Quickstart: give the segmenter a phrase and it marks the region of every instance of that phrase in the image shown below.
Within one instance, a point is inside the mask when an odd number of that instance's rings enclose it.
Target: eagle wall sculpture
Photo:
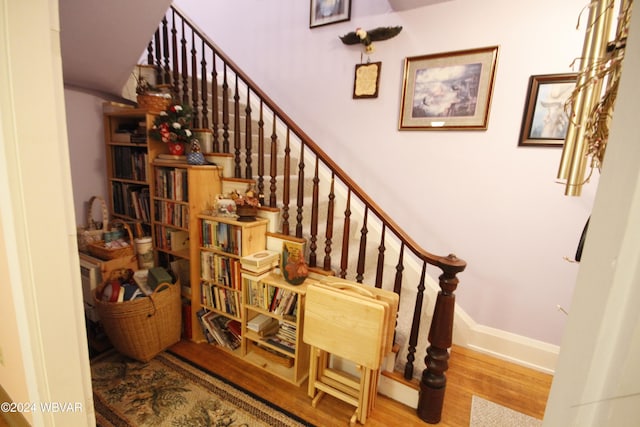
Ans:
[[[373,46],[372,42],[386,40],[394,37],[401,32],[403,26],[397,26],[393,27],[380,27],[367,31],[357,27],[356,31],[351,32],[339,37],[343,43],[348,45],[361,44],[363,45],[366,53],[371,53],[373,50]]]

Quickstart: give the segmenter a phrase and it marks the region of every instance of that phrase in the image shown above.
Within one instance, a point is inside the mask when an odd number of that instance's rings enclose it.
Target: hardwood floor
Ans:
[[[442,418],[438,426],[451,427],[469,426],[472,395],[476,395],[542,420],[551,383],[551,376],[462,348],[454,346],[451,353],[450,366],[447,376],[447,388]],[[306,382],[299,388],[250,365],[211,345],[182,341],[172,347],[172,351],[220,375],[234,383],[318,426],[332,426],[348,425],[348,421],[355,408],[329,395],[323,397],[316,408],[312,407],[307,393]],[[418,418],[414,409],[378,394],[375,408],[365,424],[370,427],[409,426],[425,426],[429,425]]]

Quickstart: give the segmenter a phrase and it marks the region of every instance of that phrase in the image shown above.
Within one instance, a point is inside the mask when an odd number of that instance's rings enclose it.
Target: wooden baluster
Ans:
[[[402,287],[402,280],[404,267],[403,263],[404,253],[405,244],[402,242],[399,255],[398,262],[396,266],[396,271],[394,283],[394,292],[400,295]]]
[[[326,229],[325,236],[326,234],[325,247],[325,255],[323,265],[323,269],[326,271],[331,271],[331,251],[333,232],[334,207],[335,201],[334,185],[335,177],[333,171],[332,174],[330,186],[330,191],[328,197],[327,218]]]
[[[147,47],[147,64],[150,65],[154,65],[155,61],[153,53],[154,45],[153,41],[150,41]],[[156,30],[155,35],[156,33],[155,39],[157,44],[157,35],[159,30]]]
[[[290,160],[291,162],[290,153],[290,132],[288,128],[287,130],[284,154],[283,179],[283,205],[281,209],[282,215],[282,234],[289,235],[289,215],[290,193],[290,175],[291,171]]]
[[[319,160],[317,156],[315,158],[315,165],[313,181],[311,217],[310,239],[309,240],[310,244],[309,265],[311,267],[316,267],[317,265],[316,253],[317,249],[318,233],[319,195]]]
[[[380,242],[378,249],[378,253],[376,273],[375,286],[377,288],[382,288],[382,281],[384,269],[384,261],[386,248],[385,245],[385,241],[386,225],[383,221],[382,226]]]
[[[257,188],[260,204],[265,205],[264,182],[265,167],[264,160],[265,155],[264,136],[263,104],[264,102],[260,99],[260,105],[258,127],[258,171]]]
[[[230,153],[229,132],[229,91],[227,71],[227,65],[228,64],[224,63],[223,70],[222,101],[222,112],[223,134],[223,153]]]
[[[348,266],[349,250],[350,224],[350,220],[351,212],[350,208],[351,198],[351,188],[348,188],[347,198],[346,203],[343,231],[342,245],[341,256],[341,269],[339,275],[342,278],[346,278],[347,270]]]
[[[189,105],[189,98],[188,89],[189,85],[188,80],[188,66],[187,43],[185,31],[185,23],[183,19],[182,23],[181,46],[181,53],[182,65],[181,69],[182,75],[182,105]]]
[[[271,137],[270,162],[270,185],[269,206],[273,208],[277,208],[277,198],[276,194],[277,186],[277,143],[276,120],[276,115],[274,111],[272,121],[273,125]]]
[[[162,42],[161,37],[160,26],[154,33],[153,44],[155,53],[155,57],[150,64],[156,66],[156,78],[161,77],[162,56],[161,47]],[[162,82],[159,79],[158,82]]]
[[[207,94],[208,94],[207,70],[206,53],[206,48],[204,40],[202,40],[201,63],[201,90],[200,90],[202,110],[202,128],[209,129],[209,123],[208,98]]]
[[[234,163],[235,163],[234,175],[237,179],[242,177],[241,162],[241,142],[240,119],[240,105],[239,103],[240,97],[239,93],[238,76],[239,75],[235,74],[235,84],[233,100],[234,100],[234,144],[233,142],[235,157]]]
[[[440,290],[437,297],[432,320],[428,337],[430,343],[425,360],[426,368],[422,374],[417,411],[418,416],[425,422],[434,424],[440,422],[446,386],[446,378],[445,373],[448,369],[449,349],[452,344],[455,298],[454,292],[459,282],[456,275],[464,270],[467,264],[454,255],[450,255],[446,258],[448,262],[438,265],[444,272],[439,278]]]
[[[302,223],[303,221],[304,199],[304,171],[305,167],[304,158],[304,142],[300,140],[300,153],[298,165],[297,201],[296,229],[296,237],[303,238],[303,227]]]
[[[173,71],[172,94],[174,98],[174,102],[178,102],[180,98],[179,94],[180,92],[179,70],[177,30],[176,23],[176,15],[175,10],[173,12],[172,27],[171,31],[172,35],[172,54],[171,56],[173,60],[172,67]]]
[[[169,45],[168,26],[168,22],[166,16],[162,19],[162,53],[164,61],[164,65],[158,62],[157,76],[158,78],[156,82],[164,84],[170,84],[170,56]]]
[[[252,110],[250,106],[251,101],[250,98],[250,90],[247,85],[247,92],[245,114],[245,153],[246,151],[245,160],[245,178],[249,179],[253,179],[252,160],[252,118],[251,116]]]
[[[195,45],[195,31],[192,30],[191,51],[191,70],[192,112],[192,128],[200,128],[200,117],[198,105],[199,96],[198,95],[198,90],[197,55],[197,51]]]
[[[212,119],[213,141],[213,152],[220,152],[219,129],[218,89],[218,77],[216,59],[216,53],[213,49],[212,56],[212,74],[211,72],[212,80],[211,84],[212,98]]]
[[[421,319],[421,314],[423,303],[423,297],[425,288],[426,266],[426,262],[423,262],[422,271],[418,287],[418,291],[414,308],[414,312],[408,345],[408,350],[407,361],[404,372],[404,378],[408,380],[412,379],[413,375],[415,355],[417,345]]]
[[[358,283],[362,283],[364,276],[365,265],[366,255],[366,248],[368,229],[367,227],[368,211],[369,210],[367,205],[365,205],[365,208],[363,221],[363,225],[361,229],[361,233],[359,250],[357,266],[356,273],[356,280]]]

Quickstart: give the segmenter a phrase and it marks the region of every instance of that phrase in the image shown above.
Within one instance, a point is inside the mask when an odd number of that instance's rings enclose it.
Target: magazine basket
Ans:
[[[114,348],[122,354],[139,361],[147,362],[166,349],[180,340],[181,332],[181,309],[180,286],[179,280],[176,284],[164,283],[159,284],[150,296],[122,302],[105,302],[101,300],[102,290],[109,281],[104,281],[94,292],[94,299],[100,320],[106,334]],[[119,273],[115,270],[111,275]]]
[[[98,196],[90,197],[88,210],[87,225],[78,227],[77,232],[78,249],[82,252],[88,252],[88,244],[103,240],[104,233],[108,231],[109,221],[107,207],[104,199]],[[96,201],[100,202],[102,217],[102,228],[98,228],[97,222],[93,219],[93,209]]]
[[[134,240],[133,233],[130,226],[125,222],[119,219],[114,219],[111,224],[119,223],[122,224],[128,235],[129,239],[129,245],[125,247],[113,248],[106,246],[106,242],[103,240],[88,243],[87,247],[90,254],[95,257],[105,260],[112,260],[118,258],[134,255]]]

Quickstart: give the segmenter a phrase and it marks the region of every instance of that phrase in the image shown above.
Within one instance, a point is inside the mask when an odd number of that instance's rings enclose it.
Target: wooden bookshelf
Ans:
[[[106,154],[107,187],[109,212],[111,218],[117,218],[127,222],[140,224],[144,234],[151,235],[151,199],[150,195],[152,182],[151,160],[159,154],[168,152],[166,145],[148,138],[147,134],[148,130],[153,124],[156,116],[143,109],[124,108],[103,113]]]

